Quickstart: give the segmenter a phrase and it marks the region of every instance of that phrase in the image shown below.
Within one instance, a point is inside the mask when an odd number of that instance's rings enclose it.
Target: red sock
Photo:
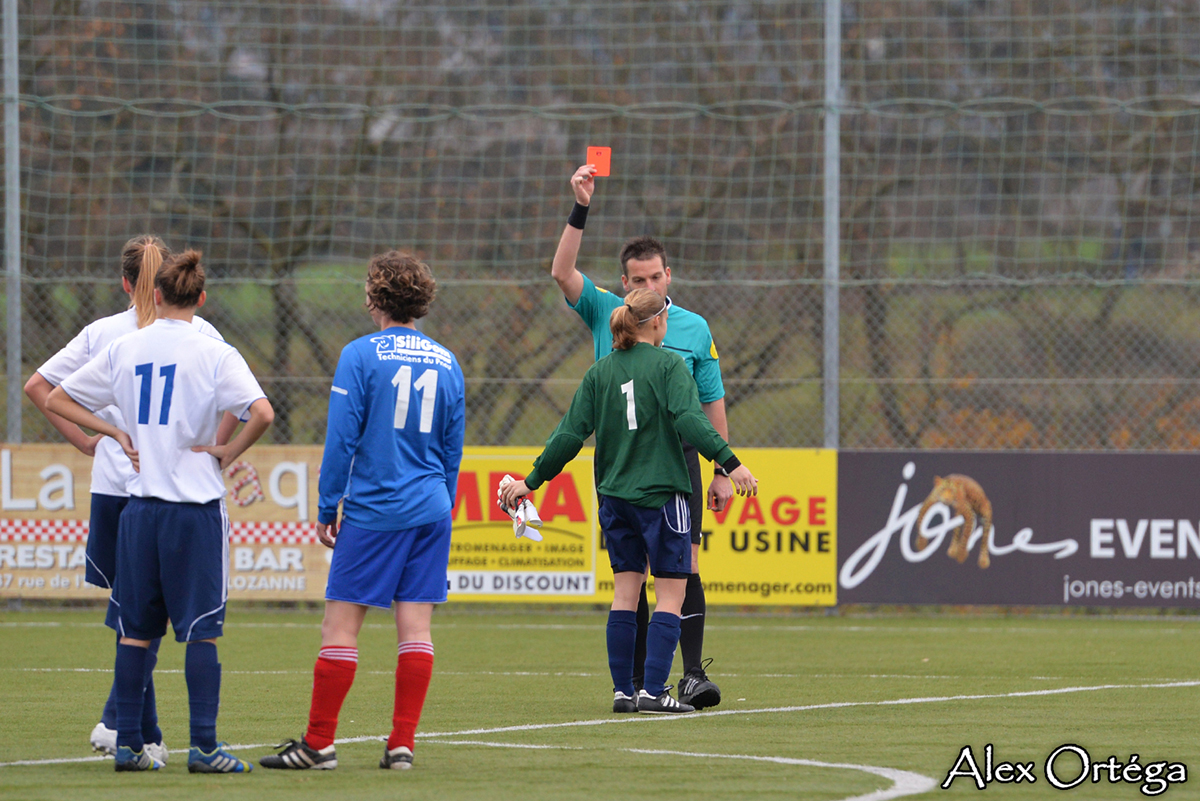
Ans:
[[[389,750],[402,746],[413,750],[416,730],[432,675],[434,649],[431,642],[405,642],[398,645],[393,728],[386,745]]]
[[[313,692],[308,728],[303,740],[311,747],[320,750],[332,744],[335,736],[340,709],[353,682],[357,666],[358,652],[354,647],[329,646],[321,648],[314,670]]]

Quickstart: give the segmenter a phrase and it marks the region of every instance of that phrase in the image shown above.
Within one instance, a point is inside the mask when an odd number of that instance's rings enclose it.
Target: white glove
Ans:
[[[537,529],[541,526],[542,522],[536,509],[528,497],[522,498],[515,508],[507,506],[499,496],[498,489],[498,505],[513,521],[514,534],[519,538],[524,537],[533,541],[542,541],[543,537]],[[515,480],[506,474],[498,484],[501,489]]]

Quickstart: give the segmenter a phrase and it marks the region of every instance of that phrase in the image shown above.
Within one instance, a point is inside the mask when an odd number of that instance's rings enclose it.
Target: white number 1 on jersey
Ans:
[[[394,416],[394,429],[405,429],[408,413],[411,391],[414,387],[422,393],[419,426],[419,433],[430,433],[432,429],[438,376],[436,369],[428,369],[413,383],[412,378],[412,366],[405,365],[399,368],[391,383],[397,387],[397,397]]]
[[[621,392],[626,396],[627,402],[627,409],[626,407],[628,430],[636,430],[637,428],[633,381],[631,380],[620,386]]]

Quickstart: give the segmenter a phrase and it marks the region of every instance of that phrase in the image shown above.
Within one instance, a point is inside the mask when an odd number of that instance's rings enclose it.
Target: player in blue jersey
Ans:
[[[622,304],[622,299],[598,287],[575,266],[590,203],[595,188],[594,165],[582,165],[572,177],[571,184],[576,202],[560,240],[551,271],[570,308],[577,312],[592,332],[597,361],[614,350],[608,321],[611,313]],[[699,571],[699,556],[704,498],[699,457],[696,449],[684,441],[684,454],[693,486],[690,495],[692,558],[683,607],[679,647],[685,672],[679,683],[679,700],[700,709],[720,704],[720,688],[706,676],[702,659],[706,603]],[[671,306],[671,323],[661,347],[680,355],[696,383],[702,410],[721,437],[728,440],[723,387],[716,348],[705,318],[676,305]],[[620,252],[623,290],[647,288],[666,298],[672,275],[663,244],[647,235],[628,240]],[[722,511],[733,495],[733,486],[722,467],[714,464],[715,475],[707,491],[708,507]],[[649,608],[643,586],[637,612],[638,627],[636,665],[644,664]],[[634,685],[640,687],[642,676],[637,675]]]
[[[340,708],[354,680],[358,657],[357,638],[369,606],[394,609],[398,643],[392,730],[379,767],[404,770],[412,766],[415,733],[431,677],[434,651],[430,631],[433,606],[446,601],[452,511],[466,428],[464,376],[453,353],[416,329],[416,321],[426,315],[437,290],[430,268],[411,255],[393,251],[373,257],[366,280],[366,305],[380,331],[351,342],[342,350],[331,391],[327,433],[319,485],[318,535],[324,544],[334,549],[326,593],[326,605],[307,730],[301,739],[284,742],[279,753],[261,758],[262,766],[283,769],[331,769],[337,766],[334,741]]]
[[[166,261],[155,277],[156,320],[149,326],[116,340],[49,394],[46,406],[55,414],[118,441],[136,471],[127,485],[131,498],[120,516],[113,601],[120,638],[115,663],[117,698],[117,771],[141,771],[163,767],[146,750],[141,728],[148,646],[166,633],[169,620],[178,641],[187,643],[185,662],[190,711],[189,773],[238,773],[250,771],[250,764],[230,755],[215,739],[221,672],[215,640],[223,633],[228,564],[228,528],[221,471],[260,437],[273,420],[272,408],[241,355],[231,345],[195,329],[194,313],[206,300],[200,254],[189,250]],[[215,444],[224,411],[246,421],[240,432],[226,445]],[[115,407],[120,426],[93,412]]]
[[[34,373],[25,385],[26,395],[71,444],[88,456],[93,456],[90,515],[86,554],[85,580],[92,585],[111,590],[115,579],[116,547],[119,516],[129,499],[127,486],[135,471],[117,441],[99,434],[91,435],[46,408],[46,398],[53,389],[116,339],[150,325],[155,319],[154,278],[164,259],[172,254],[158,236],[142,235],[129,240],[122,249],[122,287],[132,299],[128,310],[92,322]],[[148,653],[142,727],[147,753],[165,763],[168,754],[158,725],[154,685],[151,677],[161,639],[152,640]],[[114,683],[100,718],[89,738],[95,751],[116,755],[116,688]],[[226,443],[238,421],[227,414],[218,433],[217,443]],[[221,338],[215,329],[197,314],[192,323],[201,332]],[[121,423],[116,409],[101,410],[98,415],[119,427]],[[116,629],[116,607],[109,603],[107,625]]]

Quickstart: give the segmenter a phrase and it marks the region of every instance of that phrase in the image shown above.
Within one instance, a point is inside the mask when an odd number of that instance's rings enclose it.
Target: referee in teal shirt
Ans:
[[[608,317],[623,299],[598,287],[575,267],[592,194],[595,188],[594,165],[582,165],[570,179],[576,201],[555,255],[551,271],[566,300],[591,329],[597,361],[613,351]],[[682,613],[680,649],[685,674],[679,684],[679,700],[698,709],[720,704],[720,689],[707,678],[702,661],[706,603],[698,566],[704,495],[698,452],[685,441],[683,449],[691,478],[691,521],[692,561]],[[673,305],[671,309],[671,322],[661,347],[681,356],[696,383],[702,410],[718,433],[728,441],[723,389],[717,351],[707,323],[702,316]],[[666,298],[672,274],[662,244],[648,235],[630,239],[621,250],[622,284],[626,292],[640,288],[650,289]],[[707,493],[708,507],[723,511],[735,490],[720,466],[714,465],[714,476]],[[638,625],[636,665],[643,665],[649,612],[644,585],[637,613]],[[634,677],[639,687],[641,677]]]

